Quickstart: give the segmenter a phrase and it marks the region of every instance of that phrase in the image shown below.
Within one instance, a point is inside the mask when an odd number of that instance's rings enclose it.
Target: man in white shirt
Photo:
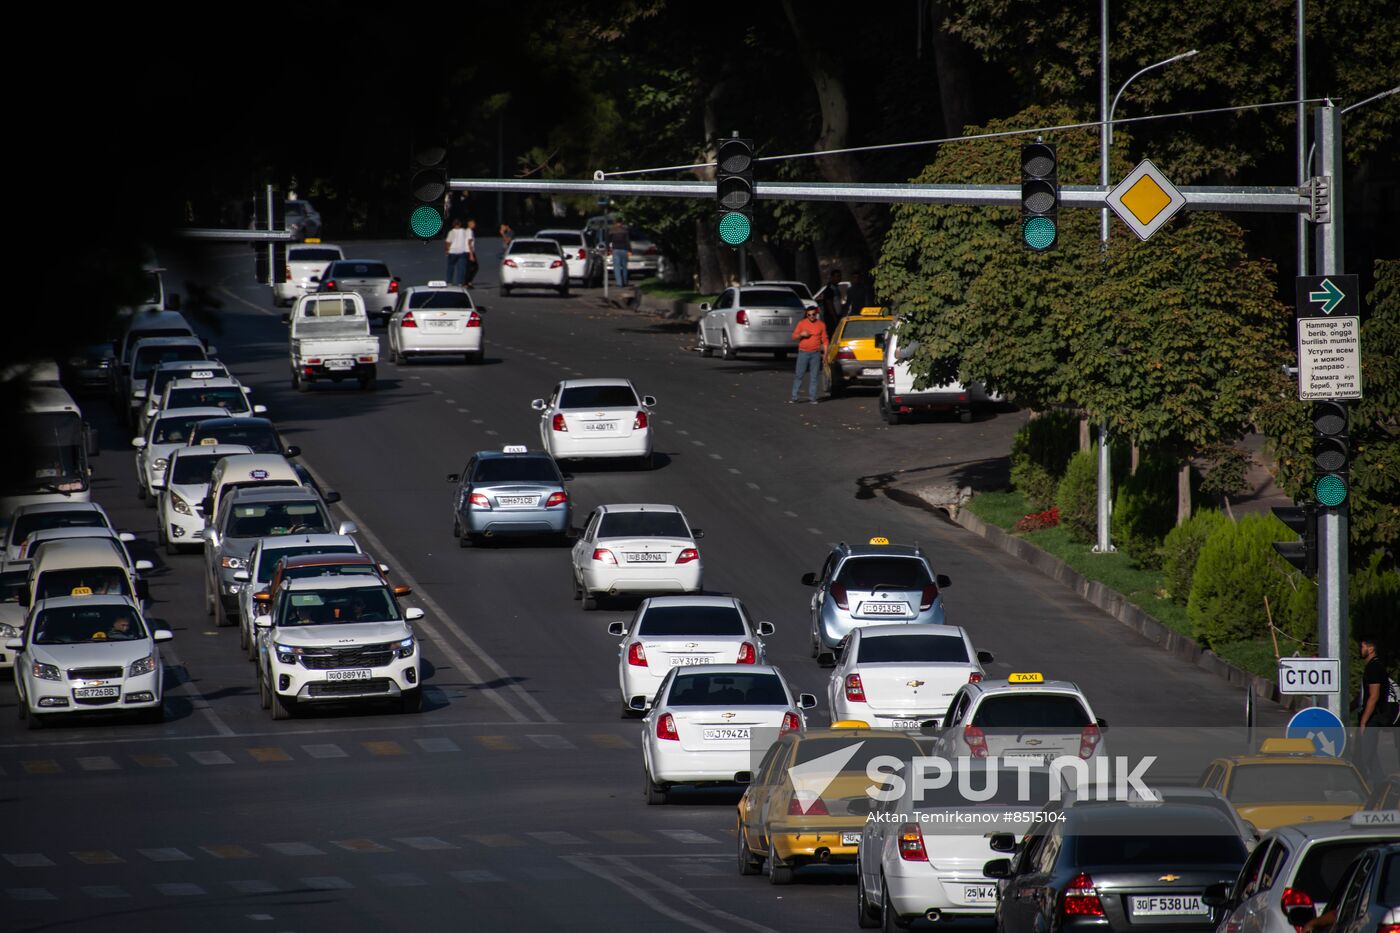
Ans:
[[[475,232],[476,222],[473,218],[467,218],[465,231],[467,250],[467,258],[465,272],[465,284],[466,288],[472,288],[475,276],[479,269],[476,252],[476,236]]]
[[[465,283],[468,258],[472,251],[471,232],[464,228],[460,219],[452,221],[452,228],[446,237],[447,277],[449,284],[458,285]]]

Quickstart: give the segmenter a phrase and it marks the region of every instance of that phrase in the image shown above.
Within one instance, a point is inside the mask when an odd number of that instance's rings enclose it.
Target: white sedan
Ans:
[[[165,483],[156,496],[158,539],[169,555],[175,555],[182,547],[201,548],[205,524],[203,503],[208,491],[210,479],[216,465],[223,457],[253,453],[251,447],[235,444],[200,444],[176,449],[169,455]]]
[[[80,595],[40,600],[32,607],[23,638],[9,638],[4,647],[17,653],[14,670],[20,716],[28,719],[30,729],[39,728],[50,715],[111,711],[140,712],[145,720],[157,722],[163,720],[163,664],[157,643],[171,639],[173,632],[151,629],[135,602],[122,595]]]
[[[599,597],[622,595],[652,595],[672,593],[697,593],[702,587],[703,567],[696,541],[703,536],[703,530],[691,528],[682,512],[675,506],[660,504],[616,504],[600,506],[594,510],[571,552],[574,598],[581,600],[585,610],[597,609]]]
[[[653,466],[653,436],[651,409],[658,403],[653,396],[639,396],[629,379],[569,379],[558,383],[549,399],[535,399],[531,407],[540,413],[539,429],[542,445],[556,460],[602,458],[637,458],[645,470]]]
[[[810,694],[794,694],[777,668],[767,665],[711,665],[700,667],[678,667],[669,672],[658,689],[657,701],[643,721],[644,791],[648,805],[665,804],[670,787],[677,784],[733,783],[741,772],[752,772],[772,742],[787,732],[805,729],[805,710],[816,707],[818,698]]]
[[[619,643],[619,684],[623,714],[627,717],[643,710],[653,700],[663,677],[674,667],[716,664],[756,665],[766,663],[763,637],[773,634],[774,626],[768,621],[753,622],[740,600],[730,596],[658,596],[643,600],[630,622],[611,622],[609,632],[624,639]]]
[[[144,436],[132,438],[131,445],[136,451],[135,455],[138,484],[137,497],[148,501],[148,505],[155,507],[156,497],[165,483],[170,457],[175,450],[185,447],[194,425],[203,420],[228,416],[229,412],[218,407],[164,408],[153,417]]]
[[[982,665],[994,661],[990,652],[975,650],[965,630],[955,625],[873,625],[853,630],[837,651],[840,659],[833,670],[828,685],[828,697],[833,721],[860,720],[875,728],[918,730],[926,724],[939,725],[955,693],[963,684],[980,682],[986,674]]]
[[[467,362],[478,364],[484,361],[484,336],[481,312],[485,308],[475,305],[469,291],[464,286],[449,286],[443,281],[433,281],[426,286],[404,289],[387,326],[390,361],[405,364],[411,357],[457,355],[464,356]]]
[[[555,290],[561,295],[569,295],[569,272],[560,244],[554,239],[513,239],[503,256],[500,272],[500,294],[507,297],[514,288],[530,288]]]

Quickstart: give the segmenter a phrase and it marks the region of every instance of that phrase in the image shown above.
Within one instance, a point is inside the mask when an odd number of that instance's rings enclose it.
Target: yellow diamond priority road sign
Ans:
[[[1118,217],[1143,240],[1147,239],[1163,225],[1185,205],[1186,199],[1174,185],[1148,160],[1144,160],[1107,194],[1106,201]]]

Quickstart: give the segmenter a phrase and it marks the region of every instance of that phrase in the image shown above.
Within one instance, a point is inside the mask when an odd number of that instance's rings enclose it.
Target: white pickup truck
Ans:
[[[299,297],[290,315],[290,359],[292,388],[307,392],[311,383],[319,379],[338,383],[347,378],[357,379],[362,389],[371,390],[376,387],[376,369],[379,356],[379,338],[371,335],[369,321],[362,298],[354,293],[333,294],[315,293]]]

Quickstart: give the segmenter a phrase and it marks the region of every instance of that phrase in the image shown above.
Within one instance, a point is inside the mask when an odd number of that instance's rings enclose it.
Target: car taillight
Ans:
[[[756,664],[756,652],[753,644],[746,641],[740,644],[736,663],[741,664]]]
[[[519,267],[515,260],[507,258],[503,260],[503,265],[507,267],[514,268]]]
[[[1079,757],[1086,759],[1092,756],[1101,740],[1101,734],[1097,725],[1088,725],[1081,730]]]
[[[634,419],[633,430],[639,430],[646,429],[649,424],[649,415],[644,411],[638,411]]]
[[[982,682],[984,678],[984,673],[974,671],[969,674],[968,683],[973,684]]]
[[[1388,924],[1379,924],[1377,933],[1400,933],[1400,923]]]
[[[938,595],[938,587],[933,584],[922,587],[922,592],[920,604],[920,610],[923,611],[930,609]]]
[[[616,558],[610,550],[603,548],[595,548],[592,555],[592,560],[613,564],[617,564]]]
[[[1091,916],[1100,917],[1104,916],[1102,904],[1091,877],[1085,873],[1080,873],[1070,881],[1061,896],[1060,905],[1062,914],[1066,916]]]
[[[793,711],[789,711],[784,714],[779,734],[780,736],[789,732],[795,732],[801,730],[801,720],[797,713]]]
[[[472,311],[469,316],[466,323],[466,327],[470,328],[475,327],[481,327],[481,319],[479,315],[476,311]]]
[[[741,309],[736,311],[735,318],[736,324],[745,325],[749,324],[748,314],[746,310]]]
[[[563,260],[553,260],[548,268],[555,269],[559,268],[563,266]]]
[[[336,281],[332,279],[324,283],[324,287],[328,290],[336,290],[337,286]]]
[[[567,432],[568,430],[563,414],[555,414],[552,419],[551,426],[553,431],[560,432]]]
[[[293,276],[289,265],[285,272],[285,281],[293,281]]]
[[[676,560],[676,564],[685,564],[699,559],[698,549],[692,548],[685,548],[679,554]]]
[[[319,365],[323,362],[321,358],[308,358],[305,362],[310,365]]]
[[[469,497],[469,502],[472,507],[476,508],[491,509],[492,507],[489,499],[485,494],[477,493],[472,493]]]
[[[648,664],[644,648],[640,642],[633,642],[629,647],[627,657],[628,664],[632,666],[639,666],[646,667]]]
[[[418,325],[411,311],[407,311],[401,320],[400,325],[403,328],[417,328]]]
[[[644,252],[645,255],[658,255],[658,248],[654,245],[647,248]]]
[[[657,720],[656,733],[657,738],[665,740],[680,741],[672,714],[666,713]]]
[[[975,758],[987,758],[989,752],[985,734],[980,727],[969,725],[964,728],[963,738],[969,749],[970,754]]]
[[[1300,907],[1314,908],[1314,903],[1310,895],[1305,890],[1288,887],[1284,889],[1280,901],[1281,908],[1285,916],[1291,908]],[[1386,927],[1382,926],[1377,933],[1384,933]],[[1295,930],[1301,931],[1302,927],[1294,927]]]
[[[399,284],[397,281],[391,280],[388,286],[388,293],[392,294],[399,292]]]
[[[846,676],[844,684],[845,695],[847,700],[853,702],[866,702],[866,697],[864,693],[862,680],[858,673],[853,673]]]
[[[793,816],[811,815],[830,816],[829,811],[823,800],[819,797],[811,798],[805,801],[796,795],[789,800],[788,815]]]
[[[892,389],[895,387],[895,370],[892,366],[886,368],[886,379],[888,387]]]
[[[907,861],[928,862],[928,855],[925,848],[921,828],[915,824],[901,832],[898,845],[898,849],[901,859]]]
[[[848,610],[848,597],[846,588],[842,585],[837,584],[833,584],[830,589],[830,594],[839,609],[844,610]]]
[[[847,347],[843,347],[836,353],[836,358],[842,360],[853,360],[856,358],[853,350]]]
[[[563,492],[553,492],[548,498],[545,504],[546,508],[557,506],[567,503],[568,499],[567,493]]]
[[[375,358],[372,356],[358,356],[357,361],[361,363],[371,363],[375,362]]]
[[[577,260],[586,260],[586,250],[583,248],[579,248],[577,255]]]

